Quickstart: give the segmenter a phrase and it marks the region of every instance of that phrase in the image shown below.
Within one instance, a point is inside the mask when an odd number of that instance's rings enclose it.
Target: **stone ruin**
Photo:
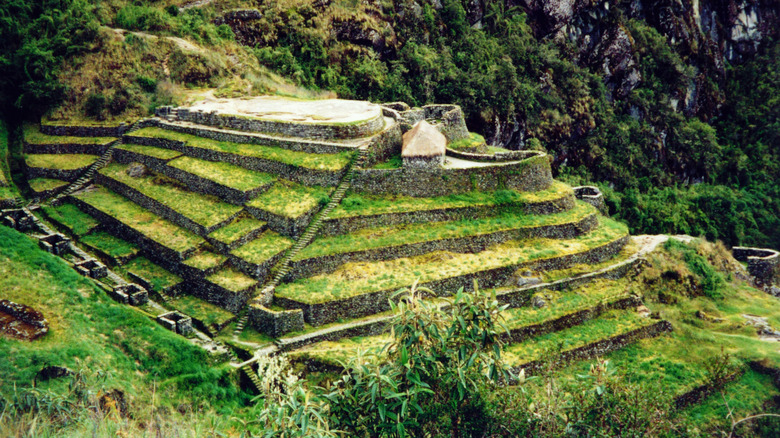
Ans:
[[[48,322],[44,317],[42,313],[30,307],[4,299],[0,301],[0,333],[13,338],[31,341],[36,339],[44,335],[48,332]]]
[[[177,311],[172,311],[160,315],[156,318],[157,322],[167,329],[179,334],[186,336],[194,331],[191,317],[185,315]]]
[[[70,245],[70,239],[60,233],[54,233],[43,237],[39,241],[39,246],[44,250],[55,255],[62,255],[69,251]]]
[[[79,263],[75,265],[75,269],[81,274],[88,277],[95,279],[103,278],[107,276],[107,267],[101,263],[94,259],[89,259]]]
[[[145,304],[148,300],[148,291],[139,285],[130,283],[132,284],[125,284],[114,287],[108,294],[115,300],[124,304],[128,304],[137,306]]]

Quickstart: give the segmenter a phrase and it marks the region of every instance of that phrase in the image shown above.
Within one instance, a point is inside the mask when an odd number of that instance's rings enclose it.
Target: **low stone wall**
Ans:
[[[703,384],[692,389],[678,396],[674,399],[675,409],[683,409],[688,406],[701,403],[704,400],[718,391],[717,387],[712,384]],[[743,375],[744,371],[740,370],[725,377],[724,380],[719,384],[725,384],[734,381]]]
[[[474,190],[493,191],[506,188],[521,191],[538,191],[548,189],[553,181],[549,162],[546,155],[511,163],[501,163],[491,166],[456,169],[355,169],[351,188],[358,192],[366,192],[374,194],[392,194],[416,197],[432,197],[469,192]]]
[[[129,164],[134,162],[141,163],[153,172],[161,173],[165,172],[166,164],[169,160],[162,159],[142,154],[119,148],[115,148],[112,152],[112,160],[118,163],[125,164]]]
[[[368,168],[380,162],[386,161],[393,156],[401,153],[402,139],[401,126],[394,120],[389,118],[384,130],[372,138],[368,150],[368,154],[362,164],[363,167]]]
[[[245,210],[256,218],[267,223],[268,228],[278,233],[295,239],[304,232],[312,218],[322,207],[318,206],[306,213],[294,219],[282,216],[260,209],[250,206],[246,206]]]
[[[452,221],[463,219],[474,219],[494,216],[498,207],[494,205],[484,205],[482,206],[471,206],[393,213],[336,218],[329,218],[324,221],[318,235],[326,236],[350,233],[361,229],[392,225]],[[553,200],[507,206],[501,206],[502,211],[511,211],[519,214],[540,215],[553,214],[569,210],[575,206],[575,199],[573,195],[568,195]]]
[[[117,141],[101,144],[60,143],[50,144],[32,144],[25,141],[23,144],[23,150],[25,154],[79,154],[102,155],[112,146],[117,143]]]
[[[243,205],[245,204],[270,188],[273,182],[268,183],[250,190],[243,191],[223,185],[212,180],[206,179],[196,175],[172,166],[163,166],[160,173],[184,183],[189,190],[208,195],[215,196],[227,202],[237,205]]]
[[[332,272],[347,262],[378,261],[409,257],[437,251],[449,251],[461,253],[478,253],[491,246],[511,240],[535,238],[547,238],[570,239],[593,230],[598,227],[598,219],[596,214],[590,214],[576,222],[505,230],[478,235],[419,242],[322,256],[291,262],[288,280],[311,276],[316,274]]]
[[[238,313],[244,307],[251,296],[253,291],[258,285],[254,285],[247,289],[236,292],[230,291],[220,286],[206,280],[197,282],[191,282],[186,284],[192,295],[205,300],[213,304],[223,308],[232,313]]]
[[[61,125],[41,124],[40,129],[42,133],[47,135],[62,136],[91,137],[120,137],[132,127],[123,122],[115,126],[87,126]]]
[[[780,252],[766,248],[740,247],[733,247],[732,250],[733,255],[736,260],[748,263],[748,269],[749,273],[764,283],[771,283],[774,278],[780,273]]]
[[[608,303],[600,304],[590,308],[579,310],[555,319],[545,321],[541,323],[515,328],[502,336],[503,340],[508,343],[517,343],[525,341],[530,338],[567,329],[582,324],[587,321],[595,319],[605,312],[611,310],[620,310],[638,307],[643,304],[641,298],[634,296],[622,298]]]
[[[9,315],[24,325],[18,326],[13,322],[7,325],[0,326],[0,333],[6,334],[15,338],[27,340],[34,340],[47,333],[49,324],[41,312],[28,306],[4,299],[0,299],[0,312]]]
[[[673,330],[672,325],[667,321],[660,321],[653,324],[636,329],[623,334],[600,340],[578,348],[561,352],[555,359],[552,366],[557,368],[574,361],[587,360],[614,351],[621,349],[641,339],[656,337],[662,334]],[[549,368],[551,364],[546,360],[536,360],[512,368],[513,373],[518,374],[523,369],[526,376],[534,375],[544,370]]]
[[[242,272],[247,275],[258,280],[264,280],[273,266],[282,258],[286,251],[282,251],[259,265],[258,264],[251,263],[232,254],[228,255],[231,265],[235,267]]]
[[[375,336],[386,332],[390,329],[390,325],[393,321],[396,315],[390,315],[366,321],[363,321],[343,326],[334,327],[329,330],[323,330],[298,336],[279,339],[278,345],[281,351],[291,351],[313,343],[327,341],[335,341],[344,338]]]
[[[212,161],[225,162],[252,170],[282,175],[287,179],[306,185],[336,186],[346,171],[346,167],[335,171],[331,171],[305,168],[265,159],[195,147],[180,141],[149,137],[126,135],[124,139],[125,143],[130,143],[171,149],[192,157]]]
[[[56,169],[32,167],[25,165],[25,174],[28,180],[39,178],[57,179],[72,182],[78,179],[82,174],[86,172],[90,165],[74,169]]]
[[[221,222],[215,225],[207,227],[198,223],[176,211],[164,204],[145,195],[139,191],[123,183],[98,172],[95,175],[95,182],[129,199],[140,206],[170,221],[199,235],[204,236],[229,223],[240,213],[240,211]]]
[[[258,304],[251,304],[249,307],[249,322],[254,328],[260,332],[274,337],[278,337],[286,333],[304,329],[304,320],[302,311],[298,309],[279,311],[274,311]]]
[[[192,248],[182,252],[177,251],[160,244],[147,237],[138,231],[86,203],[75,197],[69,195],[67,198],[69,202],[74,203],[78,208],[97,219],[100,222],[103,229],[119,238],[134,244],[141,248],[148,254],[155,255],[155,260],[163,260],[168,261],[169,266],[174,261],[181,261],[188,257],[194,252],[196,248]]]
[[[482,288],[490,288],[499,286],[518,269],[525,267],[550,270],[563,269],[569,266],[580,263],[595,264],[615,255],[628,243],[629,235],[584,252],[547,259],[534,261],[498,268],[486,270],[419,284],[436,291],[442,296],[461,287],[468,289],[472,288],[476,279]],[[342,318],[355,318],[379,313],[390,309],[388,299],[396,292],[397,288],[382,290],[342,299],[321,303],[305,303],[277,296],[274,297],[274,303],[288,309],[299,308],[303,310],[305,320],[310,324],[316,326],[336,321]]]
[[[573,188],[576,197],[580,200],[588,203],[594,206],[601,212],[605,214],[607,213],[607,209],[603,195],[599,189],[594,186],[579,186]]]
[[[48,199],[64,191],[68,186],[68,184],[65,184],[58,187],[52,189],[37,191],[31,188],[31,192],[39,199]]]
[[[471,161],[484,162],[505,162],[522,160],[538,156],[544,156],[544,152],[523,150],[515,151],[500,152],[493,154],[484,154],[464,152],[449,148],[446,148],[446,155],[452,157]]]
[[[219,113],[215,112],[191,111],[185,108],[177,108],[177,115],[178,120],[199,124],[250,132],[261,132],[293,137],[324,139],[350,139],[367,137],[380,131],[384,125],[384,121],[381,115],[374,118],[349,124],[301,123],[265,120]]]
[[[189,126],[164,122],[159,119],[152,119],[149,126],[155,126],[169,130],[219,141],[236,143],[257,144],[278,147],[285,149],[310,153],[327,154],[332,154],[355,149],[353,145],[323,141],[269,136],[258,133],[243,133],[239,131],[229,131],[202,126]]]
[[[228,244],[208,236],[205,237],[208,242],[215,247],[216,251],[222,254],[226,254],[239,247],[259,237],[267,228],[267,225],[256,229]]]

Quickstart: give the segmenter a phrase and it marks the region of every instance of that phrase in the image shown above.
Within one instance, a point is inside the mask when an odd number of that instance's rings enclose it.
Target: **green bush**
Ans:
[[[84,109],[86,114],[92,117],[96,118],[101,119],[105,118],[104,111],[106,108],[107,100],[105,96],[101,93],[93,93],[88,96],[86,100]]]

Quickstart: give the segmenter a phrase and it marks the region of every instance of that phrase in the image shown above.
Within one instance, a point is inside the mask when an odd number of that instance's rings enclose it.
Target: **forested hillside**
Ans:
[[[72,0],[33,2],[14,0],[0,5],[0,92],[8,115],[70,117],[77,113],[98,119],[148,114],[155,106],[176,101],[188,86],[210,86],[227,96],[279,91],[277,73],[303,88],[334,91],[341,97],[422,104],[452,102],[463,106],[471,130],[484,134],[489,141],[511,149],[544,148],[553,156],[554,170],[565,180],[598,183],[607,194],[612,212],[628,222],[633,233],[687,233],[738,244],[780,247],[780,208],[778,126],[780,79],[777,43],[778,11],[772,1],[582,1],[560,2],[465,0],[424,1],[218,0],[201,7],[180,10],[176,1],[141,2]],[[208,51],[186,50],[175,40],[145,38],[145,33],[182,38]],[[255,13],[235,13],[235,8],[259,11]]]

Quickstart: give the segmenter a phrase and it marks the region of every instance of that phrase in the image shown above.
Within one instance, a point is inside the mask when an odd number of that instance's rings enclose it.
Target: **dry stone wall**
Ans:
[[[40,129],[43,134],[57,136],[97,137],[120,137],[132,127],[123,122],[116,126],[84,126],[41,124]]]
[[[740,261],[748,263],[748,272],[759,280],[766,283],[771,283],[774,277],[780,274],[780,253],[774,250],[765,248],[741,247],[733,247],[732,251],[734,258]]]

